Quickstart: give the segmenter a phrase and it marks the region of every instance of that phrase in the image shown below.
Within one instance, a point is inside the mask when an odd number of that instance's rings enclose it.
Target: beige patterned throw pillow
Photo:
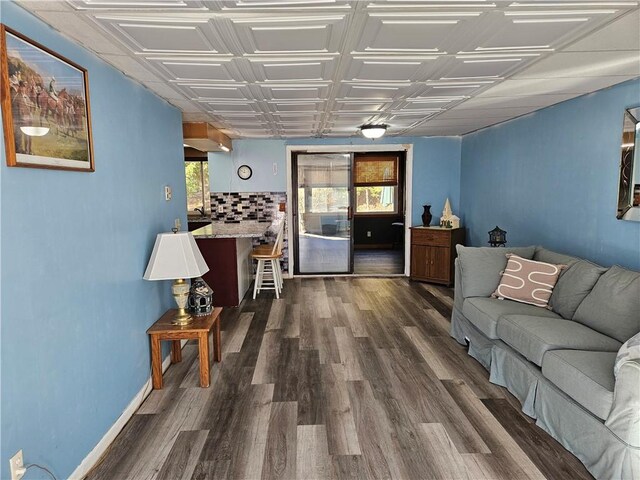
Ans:
[[[557,265],[526,259],[513,254],[506,254],[508,261],[499,284],[492,297],[502,299],[508,299],[541,307],[548,307],[548,303],[555,285],[561,272],[565,265]]]

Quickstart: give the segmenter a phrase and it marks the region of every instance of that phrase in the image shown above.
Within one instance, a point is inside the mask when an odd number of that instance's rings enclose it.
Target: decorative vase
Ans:
[[[422,214],[422,218],[423,226],[429,226],[432,220],[432,214],[430,211],[431,205],[424,205],[423,208],[424,210]]]

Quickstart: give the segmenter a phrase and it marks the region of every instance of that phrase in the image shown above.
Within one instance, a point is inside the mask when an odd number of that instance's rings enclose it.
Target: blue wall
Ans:
[[[443,208],[446,197],[450,198],[453,210],[457,214],[460,203],[460,169],[461,139],[457,137],[387,137],[374,142],[361,138],[346,139],[342,138],[329,139],[301,138],[282,140],[234,140],[232,153],[209,153],[210,188],[214,192],[225,192],[286,191],[286,145],[354,145],[387,144],[413,144],[413,197],[412,220],[414,225],[421,224],[422,205],[426,203],[432,204],[432,213],[436,222]],[[235,173],[241,164],[249,164],[253,170],[253,177],[247,181],[240,180]],[[273,162],[277,163],[277,175],[273,175]]]
[[[285,142],[281,140],[270,140],[253,139],[249,140],[234,140],[232,152],[209,153],[210,191],[215,192],[264,192],[268,191],[279,192],[286,191],[286,159]],[[252,177],[247,180],[241,180],[237,175],[237,168],[244,164],[251,166],[252,170]],[[273,163],[277,163],[277,175],[273,175]]]
[[[8,459],[22,447],[26,462],[47,465],[59,479],[67,478],[106,433],[150,376],[147,328],[172,304],[168,282],[147,282],[141,279],[157,232],[170,230],[175,217],[187,222],[180,112],[96,57],[71,42],[14,4],[2,2],[2,22],[88,69],[89,75],[96,172],[90,173],[6,167],[4,143],[0,143],[2,296],[1,353],[1,439],[0,478],[9,478]],[[173,201],[165,202],[162,186],[173,186]],[[30,470],[26,478],[42,478],[42,472]]]
[[[510,245],[537,244],[590,259],[604,265],[618,264],[640,270],[640,223],[616,220],[616,209],[623,113],[625,108],[640,104],[640,80],[634,80],[544,109],[518,119],[465,136],[462,143],[461,203],[464,222],[468,229],[471,245],[486,245],[489,230],[498,225],[509,232],[507,237]]]

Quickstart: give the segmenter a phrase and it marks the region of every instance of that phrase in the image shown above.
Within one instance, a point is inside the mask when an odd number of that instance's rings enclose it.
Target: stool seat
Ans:
[[[282,256],[282,252],[277,249],[274,250],[274,244],[265,244],[254,247],[251,253],[252,258],[271,258],[278,257]]]

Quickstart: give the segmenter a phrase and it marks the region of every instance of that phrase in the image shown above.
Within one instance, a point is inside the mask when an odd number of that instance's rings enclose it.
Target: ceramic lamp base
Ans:
[[[183,279],[176,279],[172,286],[172,292],[178,308],[176,315],[172,321],[173,324],[178,325],[189,325],[193,320],[192,316],[186,312],[186,308],[190,287],[188,283]]]

